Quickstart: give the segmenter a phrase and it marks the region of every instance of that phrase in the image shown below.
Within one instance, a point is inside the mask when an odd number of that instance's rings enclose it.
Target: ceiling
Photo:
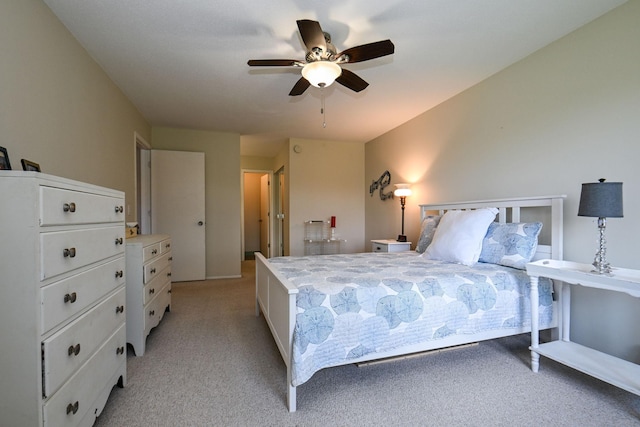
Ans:
[[[152,125],[241,133],[241,155],[273,156],[288,137],[366,142],[394,128],[620,5],[625,0],[278,0],[43,0]],[[301,96],[289,97],[288,93],[300,76],[300,68],[248,67],[248,59],[303,59],[305,52],[296,24],[297,18],[318,20],[324,31],[329,32],[338,51],[363,44],[391,38],[395,46],[395,55],[344,66],[371,84],[365,91],[355,93],[338,84],[322,89],[311,87]],[[325,117],[320,113],[324,95]]]

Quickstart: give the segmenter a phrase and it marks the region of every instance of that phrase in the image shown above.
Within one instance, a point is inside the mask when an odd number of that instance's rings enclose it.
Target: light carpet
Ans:
[[[137,357],[128,349],[128,385],[122,389],[115,387],[103,412],[96,422],[96,426],[495,426],[640,426],[640,397],[543,358],[539,374],[530,371],[529,335],[522,335],[485,342],[474,346],[408,359],[362,367],[351,365],[322,370],[297,389],[297,412],[289,413],[286,408],[285,367],[263,317],[255,315],[254,261],[244,261],[242,267],[242,278],[173,284],[172,310],[148,336],[145,356]]]

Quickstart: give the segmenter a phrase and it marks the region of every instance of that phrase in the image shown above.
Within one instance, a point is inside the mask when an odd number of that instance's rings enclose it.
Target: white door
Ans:
[[[167,234],[172,238],[172,281],[181,281],[204,280],[206,275],[205,218],[205,174],[204,153],[157,150],[151,150],[151,213],[152,233]]]
[[[270,250],[270,201],[270,189],[269,174],[261,175],[260,182],[261,182],[260,189],[260,251],[265,257],[269,258],[271,257]]]

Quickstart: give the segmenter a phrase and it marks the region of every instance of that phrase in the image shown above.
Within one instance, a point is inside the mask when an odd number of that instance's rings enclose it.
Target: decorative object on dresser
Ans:
[[[145,354],[146,339],[151,330],[159,324],[166,311],[170,311],[171,303],[171,267],[172,257],[170,236],[161,234],[153,234],[151,235],[140,235],[126,239],[127,316],[127,342],[131,344],[136,356],[141,356]]]
[[[599,248],[592,265],[595,267],[594,272],[601,274],[607,274],[611,273],[611,268],[606,259],[606,242],[605,238],[606,218],[619,218],[623,217],[623,207],[622,182],[605,182],[605,178],[601,178],[598,183],[586,183],[582,184],[582,188],[579,206],[578,216],[594,217],[598,218],[599,238]]]
[[[405,355],[477,342],[531,331],[531,316],[525,308],[530,297],[529,278],[524,269],[527,262],[543,258],[562,259],[563,196],[542,196],[537,197],[420,205],[422,221],[435,215],[444,218],[461,211],[478,212],[484,218],[486,209],[493,212],[492,220],[505,226],[503,232],[485,236],[490,224],[486,223],[484,233],[468,245],[478,253],[477,264],[470,265],[450,260],[434,260],[417,251],[405,251],[394,253],[367,253],[310,257],[281,257],[268,259],[256,252],[256,315],[263,314],[286,366],[286,385],[287,405],[290,411],[296,411],[296,388],[310,379],[320,369]],[[556,304],[552,297],[552,282],[546,278],[540,284],[539,313],[540,329],[555,328],[557,324]],[[540,242],[521,230],[531,230],[532,224],[520,219],[541,219],[547,232]],[[524,252],[511,255],[512,241],[525,240]],[[451,228],[445,228],[427,248],[437,240],[448,241]],[[491,248],[480,260],[485,244]],[[512,234],[505,242],[497,235]],[[424,227],[424,232],[430,233],[431,227]],[[515,258],[524,260],[515,266]]]
[[[30,171],[41,172],[41,170],[40,165],[34,162],[25,159],[21,159],[21,163],[24,171]]]
[[[56,426],[91,425],[102,410],[114,385],[126,386],[126,359],[124,225],[124,193],[49,175],[18,171],[0,171],[0,192],[7,203],[0,204],[0,267],[2,282],[0,289],[0,375],[5,386],[0,388],[0,412],[3,425]]]
[[[559,287],[560,301],[560,316],[562,320],[559,332],[560,339],[540,344],[537,325],[538,307],[531,305],[532,328],[531,339],[532,372],[538,372],[540,355],[544,356],[640,396],[640,365],[621,359],[570,341],[571,287],[577,285],[609,291],[625,293],[633,297],[640,298],[640,271],[636,270],[616,268],[609,274],[602,274],[592,269],[589,265],[569,261],[551,260],[541,260],[527,264],[526,268],[531,280],[531,302],[538,298],[539,278],[548,278],[556,280]]]
[[[9,157],[6,148],[2,147],[0,147],[0,170],[11,170],[11,167]]]
[[[396,188],[393,195],[400,198],[402,216],[401,225],[401,233],[396,240],[399,242],[406,242],[407,238],[404,234],[404,213],[405,209],[406,197],[411,196],[412,192],[410,188],[410,184],[403,183],[399,184],[395,184]]]

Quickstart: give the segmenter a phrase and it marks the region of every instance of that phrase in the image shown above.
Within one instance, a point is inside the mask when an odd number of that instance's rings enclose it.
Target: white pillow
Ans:
[[[489,226],[495,219],[499,209],[493,208],[484,208],[468,211],[454,210],[446,212],[442,217],[434,235],[432,243],[427,248],[422,256],[429,259],[458,263],[466,265],[473,265],[478,261],[482,248],[482,242]]]

